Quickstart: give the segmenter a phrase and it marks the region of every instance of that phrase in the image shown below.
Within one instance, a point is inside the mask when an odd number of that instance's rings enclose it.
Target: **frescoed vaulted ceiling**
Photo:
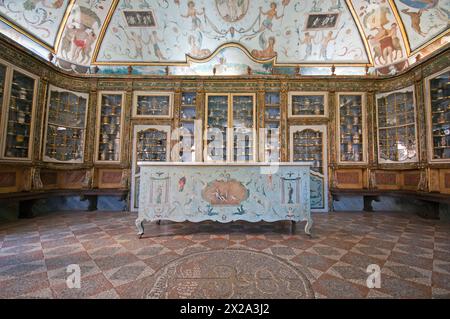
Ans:
[[[170,66],[173,74],[201,74],[219,64],[223,70],[244,70],[249,66],[262,72],[269,67],[288,68],[298,66],[321,69],[328,66],[346,67],[350,70],[369,67],[372,73],[393,74],[406,68],[420,55],[425,55],[448,42],[450,14],[450,0],[0,0],[0,32],[42,56],[51,52],[51,61],[63,69],[81,73],[90,73],[95,65],[95,71],[120,73],[130,66],[143,73],[160,72],[163,67]]]

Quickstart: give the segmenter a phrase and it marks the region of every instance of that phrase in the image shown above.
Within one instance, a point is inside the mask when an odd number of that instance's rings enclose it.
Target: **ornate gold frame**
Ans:
[[[93,158],[94,163],[105,164],[118,164],[121,162],[121,158],[124,141],[125,136],[123,135],[124,129],[125,107],[126,92],[122,91],[100,91],[98,94],[97,103],[96,122],[95,120],[96,125],[95,144]],[[115,161],[99,160],[98,157],[101,129],[101,123],[102,97],[106,95],[116,95],[121,96],[122,101],[121,104],[121,108],[120,130],[119,128],[120,136],[120,143],[118,153],[119,151],[119,160]]]
[[[4,156],[6,141],[4,137],[0,143],[0,160],[5,162],[9,161],[14,162],[18,161],[23,162],[31,162],[33,157],[34,147],[35,125],[37,112],[38,98],[37,94],[39,85],[40,78],[36,75],[17,67],[6,61],[0,59],[0,63],[6,67],[5,76],[5,81],[3,87],[4,90],[3,95],[3,100],[0,104],[0,112],[2,112],[2,116],[0,118],[0,131],[6,136],[8,120],[10,97],[11,99],[11,89],[14,72],[20,73],[34,80],[32,107],[28,147],[28,155],[26,158],[8,157]]]
[[[203,136],[203,161],[210,163],[224,163],[235,162],[232,160],[233,152],[233,138],[234,134],[233,129],[233,114],[232,116],[233,108],[233,96],[251,96],[253,99],[253,160],[248,162],[257,162],[259,158],[257,141],[258,141],[257,119],[256,104],[257,104],[256,99],[257,97],[255,93],[205,93],[205,109],[204,118],[205,122]],[[226,161],[221,161],[207,160],[206,158],[208,146],[207,141],[207,129],[209,128],[208,121],[208,98],[211,96],[226,96],[228,101],[227,122],[227,132],[226,141],[227,145],[226,152]],[[235,161],[238,163],[242,163],[242,161]]]
[[[336,111],[335,115],[336,121],[336,139],[335,143],[336,147],[336,156],[338,164],[343,166],[360,165],[365,165],[368,163],[367,148],[368,141],[367,134],[367,97],[365,92],[338,92],[336,95]],[[341,161],[341,150],[340,152],[341,144],[341,136],[340,109],[340,96],[361,96],[361,106],[362,130],[362,141],[363,157],[361,161]]]
[[[428,163],[432,164],[439,163],[450,163],[450,159],[433,159],[434,150],[433,149],[433,132],[432,119],[431,98],[431,94],[430,81],[436,77],[450,71],[450,66],[425,78],[423,88],[424,92],[425,110],[426,112],[425,121],[427,129],[427,151]]]
[[[36,36],[27,31],[23,28],[11,21],[7,18],[1,15],[0,16],[0,20],[12,28],[16,31],[25,36],[34,42],[48,50],[55,55],[57,52],[59,47],[63,32],[67,23],[69,17],[75,4],[76,0],[69,0],[69,2],[66,9],[62,20],[61,21],[55,40],[53,47],[46,43],[41,40]]]

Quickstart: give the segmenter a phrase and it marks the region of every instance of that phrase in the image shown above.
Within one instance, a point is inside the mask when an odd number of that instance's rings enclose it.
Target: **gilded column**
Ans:
[[[258,152],[259,161],[264,161],[264,133],[264,129],[265,125],[264,121],[265,99],[265,87],[263,81],[259,81],[258,86],[256,100],[256,113],[257,119],[256,123],[255,134],[257,134],[258,148]]]
[[[95,79],[90,82],[89,95],[89,105],[87,121],[86,125],[85,152],[84,159],[85,157],[85,164],[90,167],[93,165],[93,159],[95,155],[94,150],[96,131],[96,127],[97,101],[97,88],[98,80]]]
[[[133,131],[133,127],[134,123],[132,122],[131,117],[133,105],[132,106],[133,92],[133,81],[127,82],[127,86],[125,95],[125,99],[123,103],[124,121],[123,136],[124,140],[122,152],[121,157],[122,162],[126,168],[130,169],[131,167],[133,147],[132,148]]]
[[[197,120],[195,128],[195,137],[194,135],[196,146],[196,161],[200,162],[203,161],[203,141],[205,129],[205,122],[204,120],[205,116],[204,112],[205,108],[205,91],[203,82],[197,82],[196,95],[196,120]]]
[[[34,147],[32,159],[33,159],[33,164],[38,161],[42,161],[43,157],[44,141],[45,122],[47,101],[47,95],[48,79],[45,75],[40,81],[39,89],[38,98],[36,102],[36,106],[37,110],[35,114],[34,139],[34,145],[38,145],[40,147]]]
[[[288,131],[289,129],[287,123],[288,96],[288,92],[289,88],[287,82],[282,82],[280,89],[280,103],[281,121],[280,125],[281,153],[281,162],[289,162],[289,144]]]
[[[173,117],[171,125],[171,139],[170,143],[171,147],[171,151],[172,151],[179,140],[179,131],[178,129],[180,126],[181,99],[182,95],[181,83],[177,82],[176,84],[175,82],[174,98],[173,111]],[[175,158],[171,158],[171,161],[173,161],[178,158],[176,156]]]
[[[366,175],[365,182],[363,186],[366,188],[375,188],[374,172],[377,167],[377,141],[375,137],[377,133],[376,121],[376,117],[375,96],[374,91],[368,91],[367,94],[366,106],[367,114],[367,128],[368,136],[367,140],[368,146],[367,144],[368,168],[366,171]]]
[[[414,73],[414,84],[416,105],[417,119],[416,117],[417,125],[417,134],[418,142],[417,140],[419,161],[418,168],[420,171],[420,178],[418,186],[418,190],[423,191],[429,191],[428,182],[428,165],[427,142],[426,113],[425,98],[423,89],[424,87],[422,69],[420,68]]]

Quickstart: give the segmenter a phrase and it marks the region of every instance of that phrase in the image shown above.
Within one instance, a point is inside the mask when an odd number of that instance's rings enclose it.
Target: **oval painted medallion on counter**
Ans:
[[[248,189],[240,182],[234,179],[230,179],[228,180],[215,180],[208,183],[202,192],[202,198],[206,201],[215,206],[234,206],[238,205],[243,201],[247,199],[249,195]]]

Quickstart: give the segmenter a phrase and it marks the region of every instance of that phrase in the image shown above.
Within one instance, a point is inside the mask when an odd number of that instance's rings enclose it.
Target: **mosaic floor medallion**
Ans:
[[[176,259],[155,273],[144,290],[143,298],[216,298],[220,299],[259,298],[314,298],[314,293],[306,276],[290,264],[280,259],[263,253],[246,250],[228,249],[196,253]]]

